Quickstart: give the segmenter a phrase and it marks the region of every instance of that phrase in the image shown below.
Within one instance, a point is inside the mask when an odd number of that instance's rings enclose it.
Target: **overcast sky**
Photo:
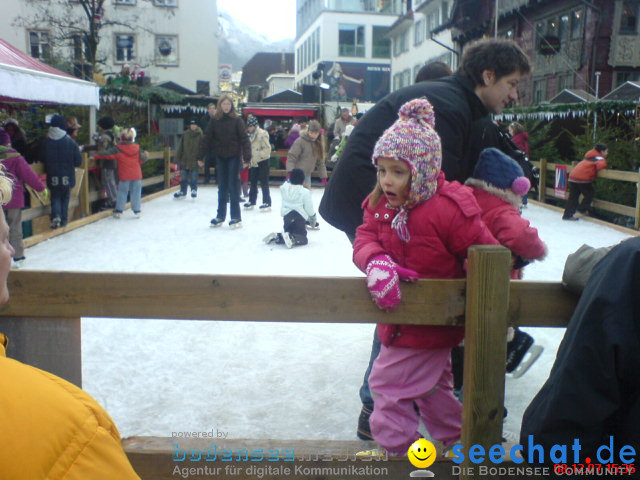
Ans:
[[[263,34],[270,40],[275,41],[295,37],[295,19],[296,13],[295,0],[217,0],[218,10],[228,12],[231,16],[244,23],[259,33]]]

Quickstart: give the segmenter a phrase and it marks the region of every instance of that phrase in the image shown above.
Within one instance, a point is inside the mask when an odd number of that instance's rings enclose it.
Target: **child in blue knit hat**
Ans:
[[[512,252],[513,262],[511,279],[522,279],[522,268],[532,261],[541,260],[546,256],[547,248],[538,235],[537,229],[531,227],[529,221],[521,217],[520,210],[523,196],[529,191],[530,184],[522,169],[515,160],[496,148],[487,148],[481,152],[472,176],[464,183],[472,188],[477,201],[481,208],[483,220],[498,241]],[[533,344],[533,338],[525,332],[510,328],[508,335],[509,345],[506,371],[510,373],[516,370],[526,353]],[[538,354],[542,351],[537,349],[531,352]],[[532,359],[526,366],[531,365]]]

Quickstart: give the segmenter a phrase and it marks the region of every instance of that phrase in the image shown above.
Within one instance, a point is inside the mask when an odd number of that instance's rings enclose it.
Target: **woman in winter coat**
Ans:
[[[244,204],[244,209],[251,209],[256,205],[258,182],[260,182],[262,193],[262,204],[260,208],[261,213],[271,210],[271,200],[269,188],[269,161],[271,154],[271,146],[268,133],[259,127],[258,121],[255,117],[251,117],[248,121],[247,130],[251,144],[252,150],[251,162],[249,172],[249,176],[251,184],[249,196],[249,202]]]
[[[522,124],[517,122],[513,122],[509,125],[508,130],[512,141],[519,149],[525,153],[528,158],[530,157],[529,145],[528,140],[528,134],[525,130]]]
[[[23,243],[22,224],[22,210],[25,206],[24,195],[24,187],[25,183],[38,192],[43,192],[46,188],[22,156],[17,151],[10,147],[10,138],[8,134],[4,129],[0,128],[0,159],[8,177],[13,181],[13,191],[11,199],[3,207],[6,220],[9,226],[10,232],[9,241],[15,252],[13,262],[14,267],[20,268],[25,260]]]
[[[237,113],[230,96],[225,94],[220,97],[215,115],[208,125],[204,135],[201,159],[206,152],[213,151],[216,157],[216,173],[218,181],[218,205],[216,217],[210,221],[212,227],[219,227],[225,222],[227,211],[227,199],[230,204],[230,213],[231,219],[228,225],[232,228],[242,227],[240,210],[239,173],[241,166],[249,166],[251,159],[251,145],[243,120]]]
[[[387,312],[401,303],[400,280],[414,281],[420,278],[465,278],[464,265],[469,247],[478,244],[498,244],[481,219],[481,211],[470,190],[456,182],[447,183],[441,170],[441,142],[433,127],[435,122],[432,106],[426,99],[416,99],[402,105],[399,120],[386,130],[374,147],[373,160],[378,172],[378,184],[363,204],[364,214],[363,224],[357,229],[353,255],[354,262],[367,276],[367,286],[376,305]],[[375,441],[390,452],[404,454],[412,443],[422,436],[418,431],[419,419],[423,420],[431,437],[449,447],[459,440],[461,432],[461,405],[453,394],[450,349],[459,344],[464,335],[463,327],[380,324],[377,330],[382,346],[372,368],[368,383],[374,395],[374,409],[370,419],[371,432]],[[420,410],[420,419],[413,406]]]
[[[311,181],[311,174],[316,168],[324,184],[326,184],[327,174],[323,156],[323,150],[321,140],[321,126],[318,121],[314,120],[309,122],[308,128],[293,144],[288,153],[287,164],[286,166],[288,173],[295,168],[299,168],[305,172],[305,177],[304,186],[310,189]]]
[[[26,158],[28,151],[28,146],[25,133],[19,125],[18,121],[14,119],[9,119],[4,123],[4,128],[9,135],[11,139],[11,147],[15,150],[20,153],[20,155]]]
[[[2,381],[0,392],[0,409],[2,421],[0,432],[0,441],[11,448],[0,448],[0,461],[3,479],[96,480],[139,480],[122,447],[120,435],[113,421],[105,410],[88,394],[76,386],[48,372],[6,357],[6,349],[10,339],[0,332],[0,377]],[[9,299],[7,280],[11,265],[11,260],[15,253],[9,241],[9,229],[4,219],[0,217],[0,304],[6,304]],[[11,181],[4,175],[0,173],[0,204],[6,206],[12,195]]]
[[[140,166],[147,158],[146,152],[141,153],[139,145],[134,143],[136,138],[136,131],[133,127],[122,130],[120,142],[116,147],[119,152],[112,155],[102,155],[96,154],[97,159],[117,160],[117,170],[119,179],[116,203],[116,207],[113,213],[114,217],[119,218],[123,212],[127,200],[127,196],[130,195],[131,207],[136,218],[140,218],[141,209],[142,172]]]
[[[51,228],[55,229],[66,225],[68,221],[68,206],[70,198],[70,193],[75,184],[75,167],[81,166],[81,157],[79,148],[75,141],[68,136],[66,132],[67,125],[65,120],[62,116],[55,114],[51,119],[50,127],[46,138],[41,145],[40,160],[44,165],[47,176],[47,185],[51,194]]]

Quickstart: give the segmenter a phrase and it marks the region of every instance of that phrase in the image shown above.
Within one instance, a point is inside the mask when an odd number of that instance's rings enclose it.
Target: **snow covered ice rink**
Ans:
[[[83,387],[111,413],[123,436],[140,435],[171,436],[172,432],[220,430],[232,438],[316,439],[354,440],[360,405],[358,391],[368,362],[374,326],[370,324],[328,324],[182,321],[88,318],[82,320]],[[288,249],[280,245],[265,245],[261,240],[267,233],[282,230],[279,188],[271,186],[273,206],[272,212],[242,211],[242,229],[210,228],[209,223],[216,213],[217,188],[201,185],[197,199],[174,200],[171,194],[143,203],[142,219],[134,219],[130,209],[120,219],[106,218],[27,249],[25,269],[47,270],[219,274],[328,276],[364,276],[351,262],[351,246],[344,234],[321,220],[320,231],[309,231],[309,246]],[[546,260],[525,267],[526,280],[560,281],[566,256],[585,243],[598,247],[615,244],[630,235],[587,221],[563,222],[558,211],[532,204],[523,212],[550,248]],[[547,378],[565,329],[527,328],[544,351],[528,373],[516,380],[507,375],[505,437],[517,440],[522,412]],[[323,189],[313,189],[314,205],[318,207]],[[250,296],[252,291],[237,291],[237,295]]]

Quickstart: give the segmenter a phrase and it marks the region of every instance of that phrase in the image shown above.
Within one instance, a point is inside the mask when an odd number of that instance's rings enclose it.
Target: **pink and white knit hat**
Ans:
[[[434,129],[435,123],[435,116],[432,105],[426,98],[417,98],[406,103],[399,109],[399,119],[385,131],[375,145],[372,158],[374,165],[381,156],[405,162],[409,166],[411,173],[411,185],[407,202],[402,206],[392,222],[392,227],[397,231],[400,238],[405,242],[409,240],[409,233],[406,226],[407,222],[408,210],[426,201],[433,196],[437,189],[442,159],[440,138]]]

